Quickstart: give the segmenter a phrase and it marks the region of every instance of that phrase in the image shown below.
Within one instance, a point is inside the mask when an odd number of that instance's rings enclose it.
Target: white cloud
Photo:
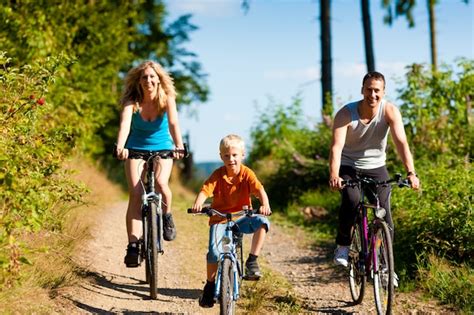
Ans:
[[[346,79],[355,79],[353,78],[361,79],[364,75],[366,72],[366,65],[361,63],[333,63],[334,69],[334,73],[333,77],[338,77]]]
[[[307,81],[319,79],[319,69],[315,67],[308,67],[303,69],[292,69],[294,70],[282,69],[264,71],[263,75],[264,79],[275,80],[300,80]]]

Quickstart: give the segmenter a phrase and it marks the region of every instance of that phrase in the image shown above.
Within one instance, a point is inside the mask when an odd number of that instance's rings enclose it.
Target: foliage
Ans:
[[[442,164],[434,165],[426,164],[420,171],[420,177],[422,181],[423,191],[420,195],[414,194],[408,190],[397,191],[396,198],[392,198],[396,224],[395,251],[400,262],[396,264],[413,275],[417,261],[428,259],[427,255],[434,253],[440,257],[444,257],[452,262],[470,264],[474,256],[474,245],[472,241],[474,237],[474,224],[472,208],[474,192],[474,181],[471,175],[472,171],[470,165],[466,165],[462,162],[457,164]]]
[[[457,158],[465,158],[469,160],[472,156],[473,149],[474,131],[472,123],[472,105],[474,93],[474,60],[460,59],[458,63],[459,73],[455,74],[453,70],[447,66],[433,73],[424,66],[416,64],[412,65],[406,75],[406,85],[398,91],[402,102],[401,109],[405,122],[405,129],[415,151],[416,157],[425,160],[433,160]]]
[[[249,156],[249,163],[258,169],[258,173],[262,180],[273,204],[277,205],[286,206],[288,202],[309,187],[316,187],[326,182],[327,174],[327,161],[323,158],[328,156],[330,133],[329,129],[323,125],[312,128],[308,127],[301,108],[301,99],[297,96],[290,105],[286,107],[281,104],[275,104],[271,99],[269,107],[260,113],[258,125],[251,130],[252,146]]]
[[[420,279],[423,285],[430,293],[446,303],[459,306],[460,309],[467,314],[472,314],[474,311],[474,268],[467,266],[459,266],[451,263],[445,259],[437,257],[437,255],[430,255],[427,264],[420,267]]]
[[[0,249],[0,283],[9,286],[19,277],[20,264],[25,263],[29,264],[30,260],[25,254],[24,245],[17,240],[23,232],[36,232],[42,230],[61,231],[61,220],[65,215],[64,206],[73,201],[79,201],[83,190],[76,184],[68,180],[67,172],[61,168],[62,163],[73,147],[75,138],[73,130],[50,119],[55,105],[47,96],[48,90],[57,73],[68,61],[64,58],[48,58],[43,62],[18,68],[9,66],[10,60],[4,52],[0,56],[0,119],[2,123],[0,145],[3,149],[0,154]]]

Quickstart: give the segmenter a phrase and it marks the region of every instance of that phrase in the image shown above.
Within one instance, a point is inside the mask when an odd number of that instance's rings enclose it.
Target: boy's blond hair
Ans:
[[[243,140],[240,136],[234,134],[230,134],[230,135],[225,136],[220,142],[219,148],[221,153],[222,152],[232,147],[240,149],[241,149],[243,153],[245,150],[245,144]]]

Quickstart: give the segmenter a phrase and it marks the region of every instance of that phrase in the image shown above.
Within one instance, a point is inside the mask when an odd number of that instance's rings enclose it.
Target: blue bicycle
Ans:
[[[226,219],[226,225],[225,232],[220,242],[222,245],[222,251],[219,258],[214,297],[220,303],[220,314],[235,314],[235,306],[236,302],[240,296],[240,289],[241,283],[244,278],[243,269],[243,250],[242,246],[243,240],[242,235],[239,231],[238,224],[236,224],[235,219],[244,215],[249,216],[256,214],[256,210],[245,208],[240,211],[232,213],[222,213],[217,210],[210,208],[203,208],[200,213],[210,216],[215,215],[222,217]],[[188,209],[188,213],[197,214],[192,212],[192,209]]]

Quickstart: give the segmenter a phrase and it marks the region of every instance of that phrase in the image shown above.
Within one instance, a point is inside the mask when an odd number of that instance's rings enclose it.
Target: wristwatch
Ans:
[[[407,173],[407,177],[413,175],[416,177],[418,177],[416,173],[414,172],[416,171],[410,171],[408,172]]]

